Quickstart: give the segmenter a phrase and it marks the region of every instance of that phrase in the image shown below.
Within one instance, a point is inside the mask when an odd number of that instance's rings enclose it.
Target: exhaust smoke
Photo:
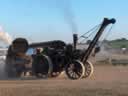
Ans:
[[[73,34],[74,32],[76,34],[78,31],[77,25],[75,21],[75,17],[72,10],[71,4],[71,0],[57,0],[57,3],[59,7],[59,10],[60,8],[63,13],[64,18],[67,22],[71,28]]]

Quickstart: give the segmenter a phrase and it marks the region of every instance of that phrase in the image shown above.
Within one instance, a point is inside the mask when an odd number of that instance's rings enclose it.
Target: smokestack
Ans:
[[[76,47],[78,39],[78,35],[77,34],[73,34],[73,39],[74,49],[76,49]]]

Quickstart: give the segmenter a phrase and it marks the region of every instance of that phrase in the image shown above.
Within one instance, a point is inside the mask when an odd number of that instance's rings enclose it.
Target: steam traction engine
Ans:
[[[27,71],[31,69],[32,75],[39,77],[56,77],[63,71],[65,71],[66,75],[71,79],[77,79],[89,77],[93,72],[93,66],[88,60],[89,57],[91,53],[99,39],[107,25],[116,23],[115,22],[115,19],[110,19],[104,18],[104,19],[98,31],[95,36],[86,50],[83,50],[77,49],[77,40],[78,42],[77,34],[74,34],[73,37],[73,45],[69,44],[67,44],[64,42],[59,40],[53,41],[36,43],[28,44],[28,42],[26,39],[22,38],[18,38],[13,41],[8,50],[8,52],[6,60],[6,67],[5,67],[8,77],[20,77],[22,73]],[[42,51],[38,49],[36,53],[31,55],[27,55],[26,52],[28,49],[29,48],[37,48],[40,47],[44,49]]]

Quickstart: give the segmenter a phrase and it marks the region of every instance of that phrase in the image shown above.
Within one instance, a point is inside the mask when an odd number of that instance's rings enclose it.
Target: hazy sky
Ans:
[[[101,23],[104,17],[113,18],[115,18],[117,21],[110,34],[108,38],[110,39],[121,38],[123,37],[128,38],[128,10],[128,0],[0,0],[0,24],[4,29],[7,32],[14,38],[19,37],[24,37],[31,41],[40,41],[53,40],[57,39],[66,41],[67,42],[72,42],[72,29],[70,24],[68,23],[74,22],[76,25],[78,29],[76,29],[78,34],[80,35],[86,32],[93,27],[98,24]]]

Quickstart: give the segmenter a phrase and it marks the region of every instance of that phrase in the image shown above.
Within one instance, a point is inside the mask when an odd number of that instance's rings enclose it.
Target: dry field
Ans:
[[[102,65],[97,65],[96,67],[95,65],[95,70],[94,74],[91,78],[79,80],[70,80],[66,77],[65,76],[61,76],[57,78],[53,79],[35,80],[1,80],[0,83],[0,96],[128,96],[128,66],[112,66],[108,65],[100,66]]]

